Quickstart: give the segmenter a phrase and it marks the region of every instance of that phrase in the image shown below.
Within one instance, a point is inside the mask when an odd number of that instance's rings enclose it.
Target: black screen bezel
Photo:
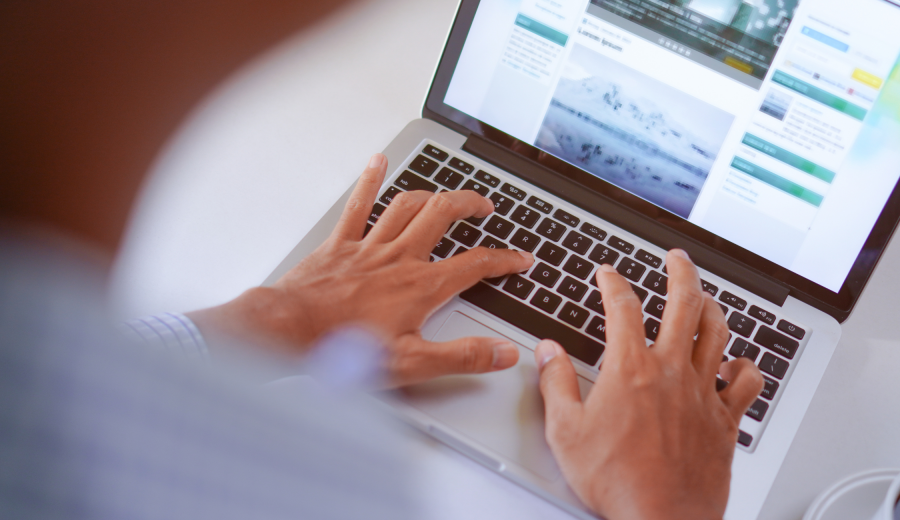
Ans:
[[[790,287],[791,295],[809,303],[843,321],[854,307],[900,220],[900,181],[896,185],[865,243],[840,291],[836,293],[818,284],[716,235],[680,217],[564,161],[542,151],[443,103],[480,0],[462,0],[423,108],[423,117],[434,120],[465,135],[475,134],[541,165],[599,194],[640,213],[725,255]]]

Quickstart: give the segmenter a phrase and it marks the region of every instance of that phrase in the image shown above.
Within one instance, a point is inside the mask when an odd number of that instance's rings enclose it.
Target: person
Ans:
[[[111,332],[104,286],[141,180],[163,142],[199,98],[235,67],[290,33],[310,26],[344,2],[163,0],[158,2],[96,0],[86,3],[4,2],[1,6],[0,132],[2,233],[0,289],[0,438],[0,516],[11,518],[197,517],[413,518],[406,482],[411,471],[396,454],[397,436],[363,401],[341,399],[319,391],[304,392],[287,405],[258,391],[260,372],[246,368],[255,363],[295,370],[297,359],[320,367],[318,380],[328,382],[341,349],[382,345],[374,359],[381,371],[369,383],[393,388],[453,373],[480,373],[506,369],[518,363],[518,350],[507,341],[474,337],[437,345],[423,339],[418,331],[430,313],[478,280],[526,270],[534,261],[528,253],[480,248],[432,265],[427,254],[453,221],[492,213],[493,204],[473,192],[405,193],[397,197],[365,239],[362,229],[388,167],[382,154],[372,156],[330,240],[271,287],[251,289],[222,306],[130,323],[130,332],[149,343],[177,349],[199,360],[191,367],[129,344]],[[748,359],[720,362],[729,332],[718,304],[701,289],[697,271],[686,253],[675,249],[667,254],[670,293],[657,342],[646,348],[639,302],[626,281],[607,265],[596,275],[608,317],[608,348],[601,372],[587,398],[581,399],[573,367],[562,346],[546,339],[534,349],[546,408],[547,440],[569,484],[586,506],[608,519],[721,518],[728,500],[730,470],[740,418],[762,389],[762,377]],[[222,368],[207,362],[237,344],[245,363]],[[348,425],[365,417],[373,435],[356,435]],[[350,324],[365,327],[339,337],[331,335]],[[729,385],[716,392],[717,373]]]

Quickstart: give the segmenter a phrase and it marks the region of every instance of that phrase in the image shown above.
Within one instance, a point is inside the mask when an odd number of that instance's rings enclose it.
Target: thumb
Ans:
[[[572,420],[581,408],[582,401],[575,370],[563,347],[553,340],[544,340],[538,344],[534,352],[536,362],[540,371],[540,390],[545,402],[545,415],[548,443],[552,446],[559,437],[556,433],[570,429]]]
[[[395,369],[391,376],[394,382],[399,385],[413,384],[444,375],[485,373],[510,368],[518,362],[519,354],[518,348],[507,339],[492,337],[468,337],[441,343],[430,342],[419,337],[406,336],[399,344],[401,363],[393,363]]]

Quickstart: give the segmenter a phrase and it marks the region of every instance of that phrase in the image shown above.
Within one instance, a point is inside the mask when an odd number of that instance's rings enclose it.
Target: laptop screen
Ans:
[[[480,0],[443,103],[608,182],[834,292],[840,291],[900,177],[900,7],[884,0],[510,0]]]

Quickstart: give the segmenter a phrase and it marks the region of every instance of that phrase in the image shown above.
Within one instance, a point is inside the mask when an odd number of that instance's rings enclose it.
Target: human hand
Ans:
[[[657,342],[647,349],[640,303],[628,283],[609,266],[602,266],[596,277],[607,313],[607,351],[598,377],[586,400],[581,400],[575,370],[561,346],[551,341],[540,342],[535,352],[546,409],[546,437],[553,453],[573,490],[588,507],[610,520],[689,519],[721,519],[727,506],[732,463],[740,419],[762,390],[764,380],[753,363],[742,357],[722,365],[721,361],[729,333],[721,308],[709,294],[702,291],[697,271],[685,253],[674,249],[667,257],[669,295]],[[717,370],[729,384],[723,391],[716,393]]]
[[[253,288],[223,306],[188,314],[203,331],[204,327],[252,342],[264,341],[293,353],[301,352],[327,331],[346,324],[360,324],[380,334],[388,349],[386,372],[389,385],[406,385],[451,373],[480,373],[508,368],[518,362],[518,349],[507,341],[492,338],[465,338],[443,344],[422,340],[420,328],[431,314],[457,294],[483,279],[526,270],[533,264],[533,255],[509,250],[474,249],[438,263],[429,263],[430,252],[454,222],[473,216],[485,217],[494,211],[493,203],[470,190],[437,194],[425,192],[406,192],[398,194],[366,237],[362,235],[386,172],[388,159],[376,153],[360,179],[331,238],[269,288]]]

